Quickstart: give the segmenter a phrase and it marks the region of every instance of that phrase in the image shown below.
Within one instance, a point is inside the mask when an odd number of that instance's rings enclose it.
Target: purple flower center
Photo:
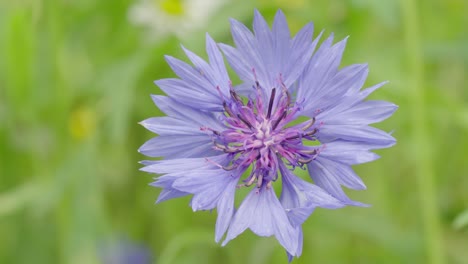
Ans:
[[[318,154],[320,148],[303,145],[303,140],[316,141],[315,134],[318,128],[315,124],[315,117],[301,124],[285,127],[288,123],[294,119],[301,106],[297,103],[291,104],[291,95],[283,84],[281,91],[273,87],[268,99],[263,92],[258,81],[254,87],[255,91],[253,98],[243,99],[231,88],[229,99],[223,98],[224,114],[223,121],[226,127],[225,131],[218,131],[208,128],[201,129],[211,131],[215,149],[230,154],[232,158],[230,164],[221,167],[227,170],[239,169],[243,171],[252,166],[251,173],[240,186],[249,186],[256,182],[258,188],[267,183],[267,187],[271,187],[271,182],[277,180],[279,168],[279,162],[284,162],[293,167],[302,167],[314,159]]]

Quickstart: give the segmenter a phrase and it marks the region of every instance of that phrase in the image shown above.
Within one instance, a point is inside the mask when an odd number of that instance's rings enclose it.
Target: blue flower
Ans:
[[[366,188],[363,182],[352,170],[351,165],[373,161],[379,157],[371,150],[392,146],[396,141],[391,135],[368,125],[387,119],[397,108],[394,104],[383,101],[365,101],[366,97],[384,83],[361,90],[368,73],[367,65],[359,64],[338,69],[347,39],[333,45],[333,36],[327,38],[314,53],[321,34],[313,40],[313,24],[308,24],[292,38],[283,13],[278,10],[271,30],[260,13],[255,11],[253,33],[237,20],[230,20],[235,47],[215,43],[208,34],[206,40],[207,62],[183,47],[193,66],[169,56],[165,57],[169,65],[179,78],[159,80],[155,82],[168,96],[153,95],[154,102],[167,116],[150,118],[140,124],[159,135],[145,143],[139,151],[147,156],[164,158],[156,161],[144,161],[143,171],[160,175],[152,185],[163,189],[157,202],[192,194],[191,206],[194,211],[216,209],[218,214],[215,233],[216,243],[224,237],[223,246],[244,231],[250,229],[259,236],[275,236],[287,252],[289,260],[302,253],[302,225],[316,207],[334,209],[349,205],[367,206],[352,200],[343,192],[342,186],[358,190]],[[236,188],[251,188],[250,192],[236,211],[234,201]],[[231,83],[220,49],[242,83],[236,86]],[[295,176],[295,169],[307,170],[314,184]],[[280,198],[276,196],[273,186],[281,176],[282,188]]]

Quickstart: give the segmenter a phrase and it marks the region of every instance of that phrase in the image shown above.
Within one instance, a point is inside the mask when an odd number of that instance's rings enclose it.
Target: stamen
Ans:
[[[219,136],[222,134],[218,131],[208,127],[203,126],[199,128],[201,129],[199,130],[204,131],[210,131],[214,134],[218,136]]]
[[[226,153],[235,153],[241,151],[240,149],[236,148],[234,148],[220,144],[220,143],[215,142],[214,145],[215,145],[214,148],[218,150],[224,151]]]
[[[214,149],[230,155],[231,162],[220,164],[207,159],[207,161],[226,171],[244,171],[252,165],[251,174],[236,187],[249,187],[255,184],[257,193],[261,192],[264,186],[267,190],[272,188],[272,183],[278,179],[278,162],[284,162],[287,166],[304,168],[304,166],[314,160],[322,148],[307,147],[302,141],[309,140],[316,140],[315,135],[323,123],[317,124],[315,116],[303,123],[289,127],[284,127],[301,108],[300,102],[291,103],[292,96],[285,85],[280,74],[279,87],[273,87],[270,91],[270,98],[266,95],[260,83],[255,79],[253,86],[254,92],[251,97],[245,98],[236,93],[231,84],[228,95],[222,93],[220,87],[216,87],[221,98],[224,111],[223,120],[227,130],[217,130],[207,127],[201,127],[201,131],[207,131],[212,140]],[[266,107],[265,101],[268,97],[268,106]],[[252,69],[255,77],[255,70]]]
[[[230,117],[234,117],[235,116],[231,109],[228,107],[226,101],[223,101],[223,106],[225,111]]]
[[[302,130],[304,130],[304,131],[311,127],[312,126],[313,126],[316,120],[314,116],[309,122],[310,123],[306,124],[303,128],[302,126]]]
[[[267,119],[269,119],[271,117],[271,113],[273,105],[274,100],[275,98],[276,88],[273,88],[271,93],[268,109],[267,115]]]
[[[262,186],[263,180],[263,176],[261,173],[258,177],[257,184],[256,183],[258,189],[259,188]]]
[[[300,150],[301,153],[309,155],[317,154],[317,149],[314,149],[310,150]]]
[[[208,158],[205,158],[205,161],[210,163],[220,168],[223,168],[223,166],[216,162]]]
[[[242,100],[232,88],[230,91],[231,96],[238,102],[242,103]]]
[[[315,158],[316,157],[311,157],[313,158],[305,159],[299,158],[298,161],[303,164],[306,164],[314,160]]]
[[[221,91],[219,86],[216,86],[216,90],[218,91],[220,98],[224,101],[225,100],[224,96]]]
[[[249,181],[246,183],[241,184],[237,185],[237,188],[244,187],[248,187],[252,185],[255,181],[257,177],[255,176],[257,175],[252,175]]]
[[[287,112],[285,109],[282,113],[282,115],[276,120],[275,121],[272,126],[272,130],[275,130],[282,119],[286,116]]]
[[[246,125],[250,128],[252,128],[252,125],[245,119],[239,114],[237,114],[237,117]]]
[[[252,72],[254,76],[254,80],[258,81],[257,80],[257,76],[255,68],[252,68]]]
[[[306,133],[304,133],[293,136],[286,138],[286,140],[296,139],[301,137],[301,138],[306,136],[310,136],[314,135],[317,131],[317,128],[314,128],[313,130]]]
[[[318,131],[317,128],[314,128],[313,130],[303,134],[303,136],[312,136],[313,135]]]
[[[230,171],[238,168],[238,165],[236,164],[232,164],[228,166],[222,166],[223,169],[227,171]]]
[[[282,83],[282,87],[283,93],[285,93],[287,97],[287,104],[285,104],[289,107],[291,104],[291,96],[287,89],[287,88],[284,83]]]

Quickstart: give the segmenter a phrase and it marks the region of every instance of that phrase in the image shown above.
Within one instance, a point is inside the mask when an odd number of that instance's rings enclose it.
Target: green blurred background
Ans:
[[[271,22],[277,8],[283,8],[293,33],[309,21],[315,21],[316,33],[325,28],[325,35],[335,32],[337,40],[350,35],[342,65],[369,62],[370,70],[367,86],[386,80],[391,82],[371,97],[396,102],[400,107],[393,117],[378,126],[388,131],[393,130],[398,142],[394,148],[377,151],[383,159],[354,167],[369,187],[367,191],[347,193],[354,199],[373,205],[369,208],[350,207],[338,210],[317,209],[304,225],[304,254],[295,263],[468,263],[468,15],[468,0],[388,0],[318,1],[296,0],[232,1],[221,4],[213,0],[198,0],[205,7],[188,7],[179,1],[161,1],[27,0],[3,1],[0,8],[0,263],[101,263],[111,255],[115,260],[136,248],[150,255],[152,263],[286,263],[285,253],[274,238],[259,238],[248,231],[223,248],[214,242],[215,213],[191,211],[188,197],[154,205],[159,190],[148,186],[153,176],[139,171],[138,161],[145,158],[137,152],[138,147],[153,136],[136,122],[160,114],[148,95],[161,93],[152,80],[174,75],[163,60],[164,53],[183,58],[179,43],[199,54],[204,54],[204,32],[208,32],[219,42],[231,43],[228,18],[237,18],[250,26],[255,6]]]

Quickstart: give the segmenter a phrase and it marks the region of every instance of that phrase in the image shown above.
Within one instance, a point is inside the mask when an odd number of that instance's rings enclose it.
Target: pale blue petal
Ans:
[[[336,74],[339,61],[333,60],[332,54],[337,54],[337,52],[333,52],[335,46],[331,46],[332,44],[334,35],[332,33],[320,46],[318,50],[314,53],[311,59],[304,70],[304,72],[299,80],[299,87],[297,97],[299,101],[304,100],[308,102],[315,100],[313,97],[314,94],[319,94],[321,86],[332,76]]]
[[[389,134],[383,131],[376,128],[363,125],[338,125],[324,124],[319,130],[316,135],[318,139],[322,142],[340,139],[350,141],[355,141],[383,147],[381,148],[389,147],[395,144],[396,140]]]
[[[297,255],[298,235],[299,237],[298,230],[293,227],[289,221],[285,211],[276,196],[273,189],[264,187],[262,187],[258,193],[258,188],[253,188],[252,190],[244,200],[235,214],[224,241],[223,246],[243,232],[248,228],[252,230],[256,234],[260,236],[268,236],[275,235],[279,242],[290,254]]]
[[[181,79],[187,85],[185,86],[196,88],[201,93],[205,93],[210,95],[214,97],[218,96],[216,89],[213,89],[213,87],[208,81],[203,73],[198,70],[194,67],[180,60],[170,56],[165,56],[167,62],[171,68]]]
[[[287,62],[283,67],[282,73],[283,72],[285,77],[284,84],[291,89],[291,87],[296,81],[302,73],[307,65],[316,46],[321,36],[321,34],[311,43],[314,27],[312,23],[309,23],[299,31],[294,38],[291,43],[290,52],[287,56]]]
[[[256,40],[252,33],[246,26],[239,22],[231,18],[231,30],[234,42],[240,55],[244,57],[251,72],[254,68],[258,79],[264,87],[270,87],[271,85],[268,77],[269,73],[265,71],[263,59],[260,56]],[[251,79],[254,80],[254,76],[252,72]],[[229,58],[226,53],[226,56],[229,62]]]
[[[254,14],[253,27],[258,46],[259,52],[263,60],[264,65],[267,67],[274,64],[275,57],[274,48],[273,36],[268,25],[258,10],[255,10]]]
[[[339,71],[324,84],[314,99],[315,99],[314,105],[316,109],[310,109],[313,110],[319,109],[322,111],[326,112],[329,108],[334,107],[337,103],[341,101],[340,98],[347,94],[350,88],[352,88],[358,83],[359,79],[366,79],[362,76],[367,76],[368,68],[366,64],[353,64],[355,65],[348,66],[344,68]],[[362,88],[360,85],[358,89]],[[303,110],[306,111],[307,107]]]
[[[197,135],[195,134],[207,135],[201,130],[199,125],[186,120],[180,120],[175,118],[169,117],[154,117],[145,120],[139,123],[147,129],[152,132],[161,135]]]
[[[189,58],[197,72],[202,76],[202,79],[204,79],[204,83],[207,85],[206,88],[210,87],[210,91],[212,88],[212,92],[217,92],[216,87],[221,85],[226,86],[227,84],[228,83],[224,84],[218,83],[218,79],[215,75],[215,72],[213,72],[210,65],[205,61],[197,55],[189,50],[182,46],[182,48],[188,58]]]
[[[192,201],[192,208],[194,211],[201,210],[209,210],[215,208],[219,200],[223,195],[227,188],[235,189],[239,177],[242,172],[236,170],[232,171],[227,171],[218,167],[218,169],[204,170],[197,170],[181,172],[184,176],[180,177],[173,183],[172,187],[180,191],[192,193],[194,194]],[[233,195],[235,192],[229,192]]]
[[[172,189],[172,185],[174,182],[178,177],[172,176],[163,176],[156,178],[156,181],[151,183],[150,185],[154,187],[164,188],[163,189],[157,199],[156,203],[159,203],[167,200],[184,196],[189,195],[189,193],[180,191],[173,188]]]
[[[215,83],[220,86],[221,92],[225,95],[229,95],[229,90],[230,80],[227,72],[222,54],[219,49],[215,41],[214,41],[207,32],[206,37],[206,48],[209,60],[212,70],[216,73],[214,78],[217,82]]]
[[[347,205],[360,206],[369,206],[359,202],[353,201],[346,195],[342,189],[340,184],[336,178],[329,169],[329,168],[325,166],[320,162],[320,158],[317,159],[307,164],[308,169],[309,173],[315,184],[316,184],[322,188],[330,194],[339,200]]]
[[[280,199],[282,205],[288,213],[288,216],[294,226],[301,225],[309,216],[313,211],[315,207],[322,207],[332,209],[340,208],[346,206],[341,202],[316,185],[307,182],[298,177],[283,164],[280,164],[280,169],[282,176],[282,180],[283,186]]]
[[[330,47],[333,38],[332,34],[320,47],[316,53],[312,57],[308,65],[304,71],[303,77],[300,79],[298,91],[298,100],[304,100],[308,104],[303,108],[304,113],[308,113],[316,111],[318,109],[322,110],[330,104],[330,99],[333,99],[332,102],[336,102],[340,97],[346,93],[343,89],[347,87],[349,79],[349,75],[348,71],[352,70],[355,71],[355,68],[350,68],[342,70],[341,73],[337,70],[340,63],[347,39],[345,39]]]
[[[375,149],[380,147],[380,145],[364,144],[360,144],[357,142],[342,141],[338,140],[326,144],[321,148],[319,156],[327,159],[334,160],[342,164],[351,165],[360,164],[373,161],[379,158],[378,155],[370,151],[371,149]]]
[[[384,120],[391,116],[398,108],[395,104],[384,101],[369,100],[371,101],[364,101],[355,105],[348,109],[338,114],[336,114],[324,120],[327,124],[338,125],[366,125],[376,123]]]
[[[219,46],[225,55],[227,60],[229,64],[239,77],[239,78],[245,82],[248,82],[248,86],[251,86],[253,84],[252,80],[254,80],[253,67],[250,62],[245,59],[238,50],[228,45],[220,43]]]
[[[156,203],[160,203],[167,200],[175,198],[177,198],[189,195],[189,193],[180,191],[172,188],[168,188],[162,190],[157,199]]]
[[[296,254],[295,256],[297,257],[301,256],[303,247],[303,232],[301,226],[297,227],[298,237],[298,243],[297,247]],[[289,264],[293,259],[294,257],[294,255],[292,255],[287,251],[286,251]]]
[[[210,111],[222,111],[222,104],[223,100],[219,93],[220,92],[226,96],[229,95],[230,82],[225,67],[223,59],[214,41],[207,35],[206,49],[210,60],[210,64],[192,52],[182,47],[188,58],[190,59],[194,66],[192,66],[178,59],[168,56],[164,57],[171,68],[181,79],[172,79],[160,80],[155,82],[162,90],[175,100],[198,109]],[[193,98],[200,99],[199,105],[194,104]]]
[[[182,103],[193,108],[202,109],[208,111],[221,111],[223,110],[221,97],[217,94],[214,94],[205,90],[206,89],[200,89],[201,85],[193,85],[182,80],[173,78],[171,79],[163,79],[155,81],[155,84],[170,97],[177,101]],[[216,92],[216,87],[212,89]],[[194,100],[195,97],[198,100]]]
[[[208,158],[183,158],[164,160],[146,162],[142,163],[147,166],[140,169],[141,170],[147,172],[159,174],[167,173],[171,173],[183,171],[189,171],[197,169],[214,169],[218,168],[218,165],[225,166],[228,162],[228,155],[226,154],[216,156],[212,156]]]
[[[234,204],[234,200],[237,181],[232,180],[228,184],[228,185],[223,188],[225,190],[221,194],[218,200],[217,206],[217,210],[218,214],[215,229],[215,241],[218,243],[222,238],[224,234],[227,230],[230,224],[235,211]]]
[[[174,158],[206,157],[219,154],[219,151],[213,150],[213,144],[210,138],[206,135],[186,135],[170,136],[164,135],[166,136],[160,136],[153,138],[146,142],[140,147],[139,152],[140,152],[147,156],[154,157],[164,157],[169,159]]]
[[[213,129],[219,130],[223,130],[225,128],[222,124],[218,118],[219,113],[215,113],[203,112],[196,108],[193,108],[177,102],[170,98],[170,97],[158,95],[151,95],[154,102],[158,107],[160,109],[169,116],[183,121],[189,123],[197,124],[198,128],[204,126],[209,127]],[[193,97],[191,100],[193,101]]]
[[[373,92],[388,82],[382,82],[367,89],[365,89],[357,93],[351,94],[347,94],[337,101],[333,107],[329,107],[326,111],[323,111],[317,114],[312,112],[306,113],[302,111],[302,114],[313,117],[314,116],[319,120],[327,120],[328,118],[332,118],[342,112],[347,110],[360,103],[369,95]]]
[[[363,190],[367,188],[361,178],[354,172],[350,165],[343,164],[341,159],[335,160],[337,159],[327,159],[327,157],[322,155],[318,158],[322,164],[327,167],[331,174],[335,175],[338,182],[342,185],[348,188],[356,190]],[[359,162],[361,158],[357,158]],[[357,156],[361,153],[356,153]]]
[[[281,72],[283,66],[287,64],[287,59],[289,59],[290,54],[289,50],[290,46],[290,33],[289,29],[284,13],[280,10],[278,10],[275,16],[272,28],[272,32],[274,41],[274,48],[275,60],[273,64],[270,69],[275,73],[280,73],[284,74],[284,72]],[[271,76],[274,78],[275,76]]]

